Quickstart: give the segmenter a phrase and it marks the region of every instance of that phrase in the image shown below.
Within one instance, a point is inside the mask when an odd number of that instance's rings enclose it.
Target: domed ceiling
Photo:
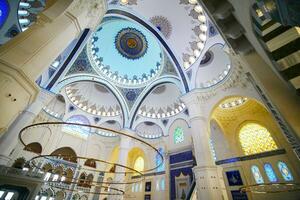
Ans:
[[[109,8],[115,6],[119,9],[131,12],[149,21],[156,29],[159,32],[163,35],[182,66],[186,69],[195,63],[200,57],[207,38],[207,18],[202,7],[198,4],[197,0],[123,0],[119,1],[113,0],[108,0]]]
[[[74,62],[69,68],[64,78],[58,81],[56,91],[60,90],[66,86],[65,93],[71,103],[92,116],[111,117],[121,117],[123,121],[121,126],[132,128],[139,123],[139,128],[135,129],[141,137],[152,139],[163,136],[159,131],[154,129],[168,121],[187,116],[188,112],[185,105],[179,98],[190,90],[195,88],[206,89],[221,83],[227,76],[230,70],[230,60],[224,50],[224,42],[220,34],[211,34],[211,23],[201,7],[196,0],[112,0],[108,0],[108,11],[103,20],[96,30],[82,46],[82,50]],[[146,133],[143,128],[151,126],[154,130]]]
[[[156,39],[148,30],[136,23],[130,21],[117,18],[110,18],[109,20],[105,20],[99,27],[90,40],[87,47],[88,55],[90,61],[94,69],[101,74],[114,83],[120,86],[137,87],[144,85],[155,78],[161,73],[163,66],[163,54],[160,46]]]

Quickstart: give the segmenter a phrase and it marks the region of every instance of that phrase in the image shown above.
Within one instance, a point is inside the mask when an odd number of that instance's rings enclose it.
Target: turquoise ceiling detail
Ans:
[[[103,21],[102,23],[89,41],[87,50],[89,59],[94,69],[101,74],[115,83],[124,86],[130,87],[143,86],[156,77],[161,73],[163,66],[163,55],[162,50],[155,36],[140,24],[120,18],[111,18]]]

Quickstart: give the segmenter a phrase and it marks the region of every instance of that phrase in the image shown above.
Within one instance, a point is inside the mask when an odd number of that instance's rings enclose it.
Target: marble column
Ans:
[[[208,119],[209,116],[205,114],[205,105],[199,97],[197,93],[191,92],[182,97],[183,102],[185,103],[189,111],[192,138],[193,142],[195,156],[197,164],[193,169],[195,175],[197,192],[197,200],[222,200],[222,193],[220,185],[220,179],[218,171],[218,167],[214,163],[212,155],[209,144]]]
[[[26,31],[21,33],[13,39],[4,45],[0,47],[0,109],[2,113],[0,117],[0,134],[6,131],[9,126],[27,106],[31,104],[37,96],[39,89],[35,82],[39,76],[63,51],[84,29],[95,29],[101,20],[106,11],[106,0],[59,0],[41,14],[36,23]]]
[[[129,154],[130,148],[131,138],[125,136],[121,136],[120,144],[119,149],[119,153],[118,164],[125,166],[127,166],[128,152]],[[116,174],[114,180],[114,182],[125,182],[126,180],[125,174]],[[109,200],[122,200],[125,198],[122,196],[109,196]],[[114,187],[124,191],[126,191],[126,185],[112,185],[112,187]],[[135,133],[130,129],[124,129],[121,131],[129,135],[133,135]],[[121,172],[128,171],[124,168],[120,167],[116,167],[116,172]]]
[[[53,94],[51,94],[46,91],[41,91],[38,96],[36,100],[25,110],[22,112],[12,124],[7,131],[0,139],[0,165],[5,165],[9,164],[11,160],[10,156],[13,152],[17,145],[19,141],[18,136],[20,130],[26,126],[31,124],[44,106],[48,104],[53,97]]]

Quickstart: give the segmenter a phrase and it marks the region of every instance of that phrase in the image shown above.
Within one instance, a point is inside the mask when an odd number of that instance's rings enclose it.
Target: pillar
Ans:
[[[124,166],[127,166],[128,152],[129,154],[130,148],[131,138],[124,136],[120,136],[119,156],[117,163]],[[114,182],[125,182],[126,180],[125,174],[116,174],[114,180]],[[126,191],[128,185],[111,185],[112,187],[117,188],[121,190]],[[111,200],[122,200],[125,198],[122,196],[116,195],[118,196],[109,196],[108,199]],[[129,135],[133,135],[135,133],[130,129],[124,129],[120,131]],[[122,167],[116,167],[116,172],[122,172],[126,171],[128,170]]]
[[[0,117],[0,133],[4,133],[9,126],[25,108],[33,102],[37,96],[39,89],[35,82],[38,77],[63,51],[85,28],[94,29],[102,19],[106,11],[106,0],[59,0],[41,14],[36,24],[7,43],[0,47],[0,109],[2,113]]]
[[[38,97],[27,109],[22,112],[12,124],[9,128],[7,132],[0,138],[0,165],[5,165],[9,164],[11,160],[10,156],[13,152],[19,141],[18,137],[20,130],[26,126],[31,124],[44,106],[48,104],[48,103],[53,97],[54,96],[46,91],[41,91],[38,96]]]
[[[195,156],[197,164],[193,169],[195,176],[196,185],[197,191],[197,200],[222,200],[222,193],[220,185],[220,180],[218,171],[218,167],[214,163],[209,144],[208,119],[208,115],[205,114],[205,105],[202,99],[198,97],[198,93],[191,92],[182,97],[182,99],[186,105],[189,111],[191,130]]]

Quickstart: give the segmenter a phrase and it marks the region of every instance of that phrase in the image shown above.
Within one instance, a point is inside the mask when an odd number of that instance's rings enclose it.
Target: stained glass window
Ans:
[[[134,169],[138,171],[143,171],[144,169],[144,160],[140,155],[135,161],[134,165]]]
[[[177,127],[174,132],[174,143],[177,144],[182,143],[184,140],[184,136],[183,129],[181,127]]]
[[[281,174],[285,181],[293,181],[293,177],[288,167],[285,162],[280,161],[279,163],[278,161],[278,168]]]
[[[266,163],[265,165],[264,163],[264,169],[267,176],[270,182],[277,182],[278,180],[276,175],[271,164],[270,163]]]
[[[256,183],[259,184],[263,184],[264,182],[263,178],[258,167],[255,165],[254,164],[251,168],[252,174],[254,178]]]
[[[165,170],[165,164],[162,159],[160,155],[158,153],[156,156],[156,166],[157,166],[162,163],[162,165],[161,165],[157,168],[157,172],[160,172]],[[164,155],[164,151],[163,148],[159,148],[158,150],[161,155]]]
[[[165,189],[165,180],[166,179],[162,178],[160,183],[160,187],[163,192]]]
[[[240,130],[239,137],[240,142],[245,155],[248,155],[255,154],[278,149],[277,145],[276,144],[269,131],[264,127],[258,124],[254,123],[247,123],[247,124],[243,126]]]
[[[213,158],[215,161],[217,160],[216,153],[213,142],[210,138],[209,141],[209,147],[210,147]]]
[[[88,127],[72,125],[64,125],[62,130],[65,132],[75,135],[83,137],[87,137],[88,136],[90,132],[90,128]],[[90,124],[88,119],[85,117],[81,115],[75,115],[71,117],[65,121],[69,123],[88,124],[86,125]]]

